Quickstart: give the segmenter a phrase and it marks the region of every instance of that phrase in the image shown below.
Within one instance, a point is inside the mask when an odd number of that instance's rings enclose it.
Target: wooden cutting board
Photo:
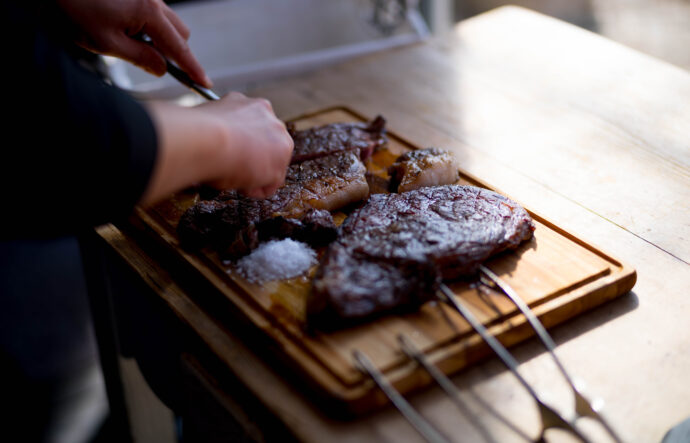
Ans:
[[[387,316],[366,324],[331,333],[305,332],[304,325],[306,299],[315,266],[307,276],[259,285],[250,283],[235,271],[232,264],[224,264],[210,248],[194,254],[181,250],[175,231],[179,216],[199,198],[193,191],[180,193],[153,208],[137,210],[133,225],[161,244],[183,264],[184,271],[202,279],[227,303],[271,342],[281,358],[309,387],[308,391],[335,413],[360,414],[387,403],[386,397],[357,369],[352,357],[353,350],[364,352],[403,394],[431,383],[429,377],[401,352],[398,345],[398,335],[403,334],[414,342],[444,373],[453,373],[488,355],[488,348],[459,315],[440,302],[428,302],[416,313]],[[530,212],[536,225],[533,239],[514,251],[504,253],[487,262],[487,266],[512,286],[533,309],[548,328],[629,291],[637,280],[635,270],[593,246]],[[498,293],[481,291],[467,281],[449,284],[453,291],[469,303],[478,317],[504,345],[511,346],[534,335],[524,318],[506,297]],[[388,128],[389,149],[374,154],[366,167],[375,175],[385,177],[387,168],[400,153],[417,148],[396,135],[393,128]],[[363,121],[368,119],[351,110],[339,107],[331,108],[294,119],[298,129],[327,123]],[[461,170],[461,184],[489,187]],[[342,220],[347,214],[338,213],[335,220]]]

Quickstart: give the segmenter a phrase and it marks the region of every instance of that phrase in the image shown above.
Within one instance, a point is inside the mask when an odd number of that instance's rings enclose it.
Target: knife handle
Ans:
[[[189,75],[166,57],[161,54],[166,63],[166,69],[169,74],[181,83],[199,94],[209,100],[218,100],[221,98],[212,90],[204,87],[193,81]],[[133,38],[155,48],[151,39],[146,33],[137,33]]]

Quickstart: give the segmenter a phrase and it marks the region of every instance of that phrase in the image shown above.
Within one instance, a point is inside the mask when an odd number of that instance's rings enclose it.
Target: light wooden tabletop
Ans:
[[[553,330],[559,353],[571,370],[586,380],[590,390],[606,399],[605,411],[627,441],[660,441],[667,429],[690,415],[690,168],[690,73],[629,49],[578,28],[520,8],[502,8],[461,23],[452,33],[435,41],[376,55],[253,92],[270,99],[279,115],[286,118],[331,105],[344,104],[372,117],[380,112],[388,119],[390,128],[417,144],[453,149],[465,169],[559,225],[631,264],[638,271],[638,282],[631,294]],[[539,416],[525,394],[497,359],[454,377],[457,385],[466,389],[469,414],[462,414],[436,390],[413,397],[414,404],[449,435],[475,442],[485,431],[499,441],[520,438],[472,403],[470,390],[536,436]],[[540,390],[553,392],[558,404],[569,409],[569,398],[551,361],[534,340],[514,350],[525,374]],[[394,441],[418,438],[392,409],[356,425],[334,428],[351,430],[344,439],[368,432],[373,438]],[[313,425],[298,412],[284,412],[305,428],[305,438]]]
[[[558,225],[632,265],[637,270],[638,282],[631,293],[551,330],[566,367],[586,381],[588,390],[606,400],[604,411],[625,441],[660,441],[667,430],[690,415],[690,73],[624,47],[583,30],[523,9],[507,7],[461,22],[452,33],[429,42],[380,53],[252,91],[251,95],[269,98],[279,116],[286,119],[333,105],[345,105],[367,116],[384,115],[391,130],[418,145],[452,148],[464,169]],[[280,376],[280,368],[270,368],[240,342],[211,321],[171,285],[163,296],[178,312],[186,312],[188,323],[201,334],[213,336],[214,348],[241,381],[304,441],[418,441],[422,440],[392,407],[350,423],[329,419]],[[416,408],[455,441],[525,441],[481,405],[487,403],[530,436],[538,436],[539,417],[531,399],[496,358],[452,377],[463,393],[464,410],[459,410],[435,387],[409,397]],[[552,361],[534,339],[513,349],[523,375],[556,406],[571,413],[573,401]]]

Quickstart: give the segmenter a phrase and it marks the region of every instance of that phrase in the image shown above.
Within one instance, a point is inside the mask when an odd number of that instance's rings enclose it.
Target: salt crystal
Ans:
[[[305,274],[311,267],[317,263],[317,252],[305,244],[288,238],[283,240],[275,240],[263,243],[250,254],[237,261],[237,270],[250,281],[256,283],[293,278]]]

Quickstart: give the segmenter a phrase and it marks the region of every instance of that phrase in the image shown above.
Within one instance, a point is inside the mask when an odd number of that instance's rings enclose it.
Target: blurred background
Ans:
[[[515,0],[510,2],[498,0],[448,0],[454,20],[460,20],[496,7],[508,4],[520,5],[566,21],[585,28],[618,42],[686,69],[690,69],[690,0]],[[427,0],[432,4],[434,0]]]
[[[346,59],[414,42],[449,31],[457,22],[498,7],[510,4],[522,6],[565,21],[686,69],[690,68],[690,0],[352,0],[178,0],[169,2],[192,30],[190,45],[213,80],[218,92],[250,89],[258,84],[342,61]],[[116,84],[145,98],[175,98],[186,92],[171,76],[157,78],[116,60],[109,59],[110,75]]]

